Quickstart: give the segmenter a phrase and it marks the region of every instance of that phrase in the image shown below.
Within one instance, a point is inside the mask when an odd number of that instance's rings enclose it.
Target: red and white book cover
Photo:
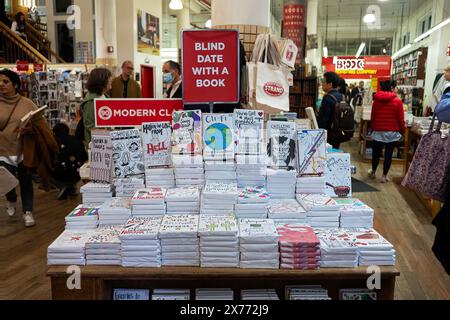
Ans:
[[[136,191],[132,199],[132,203],[148,203],[163,202],[165,198],[166,191],[167,190],[162,188],[156,187],[152,188],[142,189],[140,189]]]
[[[279,242],[281,247],[286,246],[307,246],[314,247],[320,245],[320,242],[314,231],[311,227],[303,226],[299,226],[287,224],[277,229],[279,236]]]

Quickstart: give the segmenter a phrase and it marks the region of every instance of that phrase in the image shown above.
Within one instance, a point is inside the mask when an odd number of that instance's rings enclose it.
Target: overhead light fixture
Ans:
[[[393,60],[394,59],[396,58],[406,51],[412,47],[412,44],[407,44],[406,46],[402,48],[392,55]]]
[[[450,18],[448,18],[432,28],[423,34],[418,37],[414,40],[414,43],[416,43],[422,40],[427,37],[434,32],[440,29],[450,23]]]
[[[363,41],[360,45],[360,46],[356,54],[356,58],[359,58],[364,49],[366,45],[365,41],[364,43]]]
[[[212,20],[210,19],[205,23],[205,27],[211,29],[212,27]]]
[[[172,10],[181,10],[183,9],[183,5],[182,0],[171,0],[169,4],[169,8]]]
[[[323,54],[324,58],[328,58],[328,49],[329,48],[325,47],[323,49]]]
[[[363,18],[363,22],[367,24],[368,24],[376,22],[376,18],[375,14],[371,13],[366,14]]]

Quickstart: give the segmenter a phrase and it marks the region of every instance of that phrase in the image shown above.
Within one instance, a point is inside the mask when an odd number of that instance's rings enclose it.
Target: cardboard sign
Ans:
[[[185,104],[202,103],[236,103],[240,100],[239,79],[239,32],[236,30],[190,30],[182,32],[183,77],[183,100]]]
[[[155,99],[95,99],[95,115],[96,127],[103,127],[107,128],[118,127],[137,127],[149,122],[172,121],[172,114],[174,110],[183,110],[183,104],[181,99],[163,99],[159,100]]]

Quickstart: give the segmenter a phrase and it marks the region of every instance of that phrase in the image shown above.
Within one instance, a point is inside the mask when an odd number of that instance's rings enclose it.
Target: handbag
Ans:
[[[282,111],[290,111],[289,88],[288,75],[290,71],[281,65],[281,59],[274,43],[270,41],[270,36],[267,36],[264,61],[257,61],[256,74],[256,95],[255,99],[256,103],[252,103],[255,109],[263,110],[267,113],[276,113]],[[269,64],[269,61],[273,62],[275,64]]]
[[[439,122],[436,131],[433,131],[436,115],[434,115],[428,133],[423,136],[418,146],[410,167],[402,183],[402,185],[433,199],[445,202],[445,192],[447,184],[449,180],[450,172],[450,141],[448,137],[442,137],[440,129],[443,122]]]

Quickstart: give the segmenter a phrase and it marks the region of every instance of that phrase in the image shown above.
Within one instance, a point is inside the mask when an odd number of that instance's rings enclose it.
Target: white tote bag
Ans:
[[[256,108],[263,110],[268,113],[274,113],[282,111],[289,111],[290,109],[288,75],[290,71],[286,68],[279,65],[271,65],[267,63],[269,52],[273,53],[273,50],[271,50],[270,39],[267,43],[264,62],[257,62],[257,68],[256,99],[257,104]],[[276,57],[272,57],[272,61],[281,61]]]

